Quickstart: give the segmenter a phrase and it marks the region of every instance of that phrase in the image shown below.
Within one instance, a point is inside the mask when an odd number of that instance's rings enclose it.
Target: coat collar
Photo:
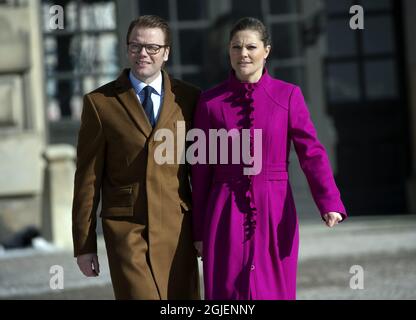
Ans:
[[[242,82],[236,77],[235,72],[234,70],[231,70],[229,75],[228,82],[229,85],[232,91],[243,92],[249,91],[250,92],[255,90],[260,87],[266,87],[268,84],[271,78],[266,68],[264,68],[263,71],[262,75],[258,82],[254,83]]]
[[[169,74],[164,70],[162,70],[164,88],[164,98],[159,117],[156,124],[155,128],[152,127],[139,101],[129,78],[130,69],[126,68],[115,81],[116,93],[123,106],[132,118],[136,125],[147,138],[151,137],[158,129],[162,128],[165,124],[172,116],[174,112],[180,109],[175,100],[174,88],[175,88],[177,84],[175,80],[169,76]]]
[[[160,96],[162,95],[163,85],[163,74],[161,71],[155,80],[148,84],[136,78],[131,70],[130,69],[129,75],[129,79],[136,92],[136,94],[140,94],[140,93],[146,86],[150,86],[155,91],[153,92]]]

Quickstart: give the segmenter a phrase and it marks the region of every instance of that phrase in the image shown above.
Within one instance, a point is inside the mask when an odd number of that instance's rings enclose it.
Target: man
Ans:
[[[77,163],[73,207],[73,229],[74,251],[78,265],[83,274],[89,277],[99,275],[96,239],[96,214],[101,192],[102,203],[101,216],[112,282],[116,299],[199,299],[199,281],[196,252],[192,245],[190,212],[191,194],[188,175],[188,166],[176,159],[175,164],[158,164],[154,157],[155,149],[161,144],[154,138],[158,129],[169,129],[176,135],[177,121],[185,121],[187,130],[191,126],[193,113],[200,91],[192,86],[170,77],[162,68],[169,56],[171,40],[169,27],[164,20],[156,16],[141,16],[130,24],[127,35],[128,57],[130,68],[123,71],[118,79],[99,88],[85,96],[77,149]]]

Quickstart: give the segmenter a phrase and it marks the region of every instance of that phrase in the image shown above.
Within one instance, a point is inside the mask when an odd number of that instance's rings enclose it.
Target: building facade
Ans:
[[[345,204],[351,215],[367,215],[416,213],[416,173],[416,46],[411,36],[416,30],[414,18],[416,6],[412,0],[290,0],[175,0],[99,1],[67,0],[55,1],[37,0],[33,1],[0,1],[0,37],[1,41],[0,80],[0,153],[0,229],[22,214],[39,224],[45,165],[41,155],[46,146],[57,143],[76,144],[83,94],[115,78],[127,62],[125,36],[130,21],[142,14],[157,14],[169,21],[173,34],[173,45],[167,68],[173,75],[206,89],[225,79],[230,69],[227,57],[228,32],[233,22],[244,16],[254,16],[264,21],[272,36],[272,51],[266,66],[273,76],[299,85],[304,93],[320,139],[327,148]],[[292,153],[290,173],[300,216],[315,217],[316,209],[294,153]],[[349,11],[354,4],[364,8],[364,30],[350,28],[350,21],[356,13]],[[63,29],[56,23],[57,5],[63,9]]]

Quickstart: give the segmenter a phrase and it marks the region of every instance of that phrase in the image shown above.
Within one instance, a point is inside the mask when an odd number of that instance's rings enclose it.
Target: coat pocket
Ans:
[[[134,212],[134,204],[137,194],[138,184],[134,184],[130,185],[117,187],[103,187],[102,206],[101,217],[124,216],[133,216]]]
[[[288,162],[276,162],[278,163],[269,164],[265,166],[266,178],[269,181],[287,181],[288,179],[288,173],[287,169],[288,165]]]

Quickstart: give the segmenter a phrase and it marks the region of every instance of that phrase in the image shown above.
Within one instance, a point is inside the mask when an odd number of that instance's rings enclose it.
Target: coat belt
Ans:
[[[226,182],[244,179],[248,177],[243,173],[243,167],[240,165],[216,165],[213,179],[215,183],[216,182]],[[254,176],[254,179],[260,179],[268,181],[281,180],[288,180],[288,169],[287,171],[288,163],[283,161],[282,163],[272,164],[264,164],[261,171],[258,175]]]

